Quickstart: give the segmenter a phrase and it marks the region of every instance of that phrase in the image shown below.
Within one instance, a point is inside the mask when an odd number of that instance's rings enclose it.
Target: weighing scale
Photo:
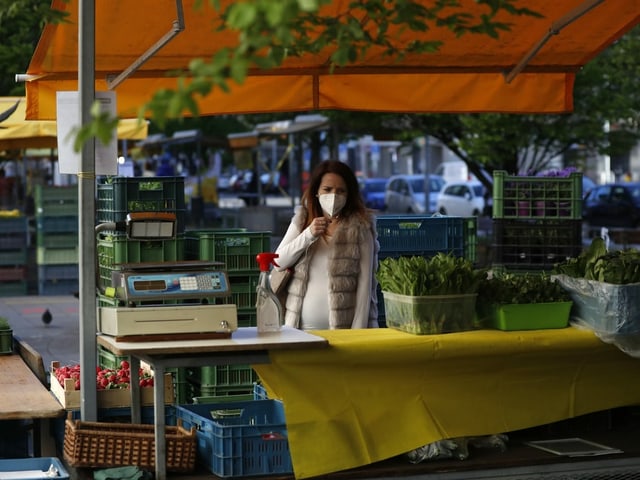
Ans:
[[[112,271],[112,286],[108,291],[111,295],[129,306],[102,306],[97,309],[98,329],[101,333],[113,336],[124,341],[148,341],[150,335],[155,340],[175,340],[209,338],[229,338],[237,328],[237,307],[233,304],[209,304],[211,297],[228,297],[231,293],[228,277],[225,271],[220,269],[221,263],[202,261],[179,261],[175,262],[119,264],[119,270]],[[166,303],[176,300],[184,303]]]

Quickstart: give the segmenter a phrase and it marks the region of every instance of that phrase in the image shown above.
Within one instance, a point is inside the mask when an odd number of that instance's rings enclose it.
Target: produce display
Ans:
[[[486,271],[475,269],[470,261],[464,258],[438,252],[435,256],[429,258],[417,256],[396,258],[388,257],[380,262],[377,274],[377,278],[383,293],[387,326],[414,334],[436,334],[463,331],[473,329],[473,322],[477,293],[481,280],[487,277]]]
[[[556,281],[549,275],[543,273],[539,274],[527,273],[522,274],[504,273],[494,273],[491,277],[482,281],[478,290],[479,300],[479,305],[520,304],[566,302],[571,300],[569,293]]]
[[[599,237],[592,239],[591,245],[576,258],[571,258],[555,266],[554,273],[563,274],[575,278],[581,278],[618,285],[623,285],[635,283],[640,283],[640,251],[634,249],[607,251],[605,241]]]
[[[130,385],[130,363],[123,359],[118,369],[112,369],[96,367],[96,386],[98,390],[121,389],[128,389]],[[80,365],[65,365],[57,368],[54,373],[59,384],[64,388],[66,379],[71,379],[75,380],[75,390],[80,390]],[[140,387],[153,387],[154,381],[152,374],[146,370],[140,367],[139,372],[139,383]]]
[[[413,257],[386,258],[380,261],[377,275],[377,279],[383,291],[404,295],[415,296],[465,294],[472,294],[477,293],[481,280],[485,279],[487,275],[486,271],[474,269],[473,264],[467,259],[439,252],[432,257],[412,256]]]

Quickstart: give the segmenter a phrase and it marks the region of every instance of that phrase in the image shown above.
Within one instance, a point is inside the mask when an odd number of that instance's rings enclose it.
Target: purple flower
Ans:
[[[572,167],[566,167],[562,169],[554,169],[548,170],[544,172],[539,173],[538,176],[545,177],[567,177],[571,174],[578,171],[576,167],[570,166]]]

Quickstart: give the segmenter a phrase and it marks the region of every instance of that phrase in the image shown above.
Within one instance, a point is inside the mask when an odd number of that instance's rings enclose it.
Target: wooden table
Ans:
[[[156,480],[166,480],[166,457],[164,395],[164,375],[167,367],[196,367],[217,365],[269,363],[269,351],[275,350],[314,349],[328,346],[328,340],[294,328],[284,327],[277,333],[259,334],[255,327],[240,328],[228,339],[181,340],[181,341],[152,340],[145,342],[128,342],[118,341],[113,337],[99,334],[96,342],[118,356],[131,356],[131,384],[136,386],[139,361],[144,361],[154,368],[154,407]],[[132,423],[140,423],[140,393],[138,388],[132,388]]]
[[[35,432],[40,442],[34,442],[34,452],[36,456],[56,456],[55,444],[50,434],[49,419],[63,416],[65,411],[61,405],[30,369],[19,354],[0,355],[0,420],[26,420],[33,419],[38,430]]]

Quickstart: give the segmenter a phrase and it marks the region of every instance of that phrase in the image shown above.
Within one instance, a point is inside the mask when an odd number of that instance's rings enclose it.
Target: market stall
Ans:
[[[640,376],[640,362],[598,339],[591,331],[569,327],[562,329],[503,332],[491,330],[417,336],[390,329],[322,331],[312,332],[330,341],[327,350],[270,351],[271,363],[254,366],[271,395],[284,401],[292,462],[296,478],[306,478],[368,464],[398,455],[425,444],[445,438],[502,433],[558,421],[590,413],[640,402],[640,384],[629,380]]]

